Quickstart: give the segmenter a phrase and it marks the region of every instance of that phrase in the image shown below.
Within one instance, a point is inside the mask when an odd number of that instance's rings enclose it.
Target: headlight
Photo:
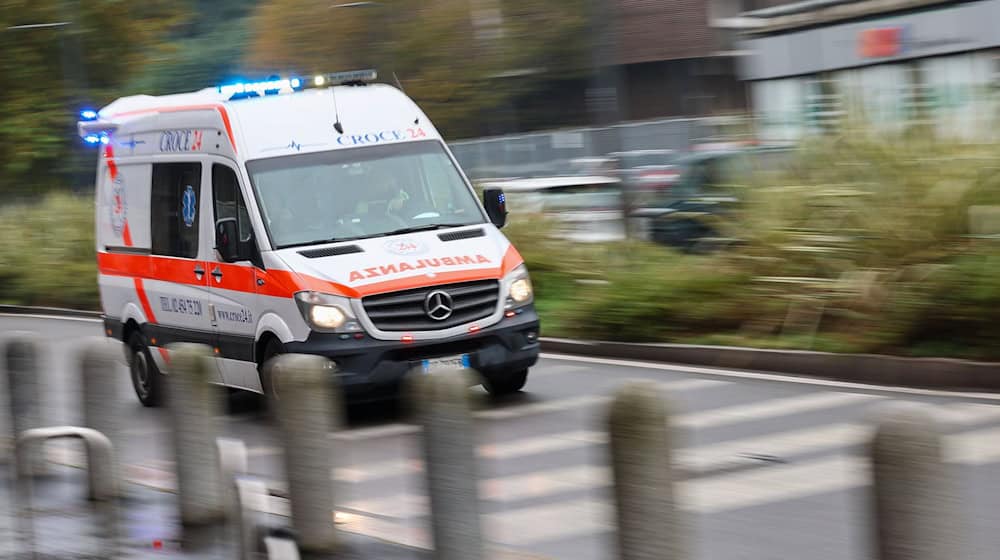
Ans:
[[[295,294],[295,300],[304,318],[313,330],[319,331],[350,332],[359,332],[363,329],[350,312],[350,301],[344,297],[314,292],[300,292]]]
[[[527,268],[522,264],[509,273],[504,280],[504,286],[506,286],[505,303],[505,309],[511,309],[529,304],[533,301],[533,288],[528,273]]]
[[[314,305],[310,309],[310,320],[317,327],[329,329],[335,329],[340,327],[346,322],[346,315],[338,306]]]
[[[511,284],[509,292],[512,299],[517,303],[523,303],[529,301],[533,294],[531,283],[529,277],[524,277],[516,280]]]

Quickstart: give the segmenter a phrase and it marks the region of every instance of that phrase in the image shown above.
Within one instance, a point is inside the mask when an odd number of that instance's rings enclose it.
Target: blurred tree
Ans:
[[[105,0],[90,2],[47,0],[8,0],[0,4],[0,48],[5,54],[0,60],[0,191],[6,203],[11,197],[36,195],[48,189],[65,185],[81,173],[92,173],[93,152],[82,149],[75,128],[78,110],[84,105],[97,106],[121,94],[121,87],[146,62],[148,55],[167,30],[181,21],[182,7],[166,0],[150,0],[140,3],[123,0]],[[44,28],[18,26],[62,23]]]
[[[151,45],[147,62],[128,84],[128,91],[139,93],[160,94],[189,91],[212,86],[237,75],[249,37],[249,22],[255,3],[242,0],[189,0],[185,9],[188,17],[171,28],[169,35],[159,42]]]
[[[505,107],[516,97],[537,88],[540,81],[587,73],[584,31],[587,22],[585,0],[564,0],[558,3],[527,0],[384,0],[337,4],[335,0],[263,0],[255,14],[248,66],[262,75],[287,72],[324,72],[377,66],[384,81],[396,81],[385,69],[390,69],[408,94],[416,100],[449,138],[481,134],[492,112]]]

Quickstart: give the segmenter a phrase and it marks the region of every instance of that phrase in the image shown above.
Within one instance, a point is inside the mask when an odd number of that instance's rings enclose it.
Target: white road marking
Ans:
[[[606,433],[594,431],[579,430],[548,435],[524,438],[479,446],[478,453],[481,458],[500,460],[506,460],[543,453],[573,449],[590,445],[606,443],[608,439]]]
[[[609,486],[611,479],[611,468],[591,465],[577,465],[575,466],[539,471],[518,475],[495,478],[482,481],[479,487],[480,499],[504,503],[558,494],[575,490],[585,490]]]
[[[725,378],[761,380],[824,387],[861,390],[912,395],[981,399],[981,400],[1000,401],[1000,394],[996,393],[940,390],[878,385],[793,375],[697,366],[618,359],[614,359],[547,353],[542,353],[540,357],[546,359],[570,361],[645,369],[667,370],[673,372],[688,373]]]
[[[613,397],[609,395],[584,395],[498,409],[475,411],[475,418],[496,420],[501,419],[520,418],[531,415],[563,411],[587,407],[610,402]],[[697,378],[687,378],[656,383],[660,390],[666,392],[676,392],[720,386],[727,383],[722,381]],[[636,379],[627,379],[622,382],[632,381]]]
[[[883,396],[861,393],[822,392],[753,402],[746,404],[707,410],[700,412],[680,416],[675,423],[678,427],[698,429],[714,428],[738,423],[784,416],[800,413],[844,406],[884,398]]]
[[[484,531],[491,541],[501,544],[523,546],[546,541],[599,534],[613,530],[614,511],[612,505],[601,500],[587,498],[553,504],[483,515]]]
[[[867,461],[857,457],[838,456],[796,464],[785,465],[684,482],[679,485],[678,491],[685,508],[704,514],[708,514],[760,505],[842,490],[866,484],[869,479]]]
[[[948,436],[944,439],[943,450],[944,455],[949,461],[957,463],[976,466],[1000,461],[1000,427],[995,427]]]

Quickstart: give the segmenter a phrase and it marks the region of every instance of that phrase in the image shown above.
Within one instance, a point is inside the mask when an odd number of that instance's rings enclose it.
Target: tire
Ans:
[[[130,355],[128,360],[131,380],[138,399],[145,407],[157,407],[163,404],[165,388],[165,380],[155,363],[143,336],[139,331],[131,333],[127,342],[127,347]]]
[[[264,367],[272,358],[285,352],[283,344],[277,339],[272,337],[268,341],[264,347],[258,367],[263,395],[268,404],[278,396],[268,367]]]
[[[527,380],[528,370],[525,369],[505,376],[498,375],[488,376],[484,381],[483,386],[490,395],[494,397],[498,397],[512,394],[521,391],[525,385]]]

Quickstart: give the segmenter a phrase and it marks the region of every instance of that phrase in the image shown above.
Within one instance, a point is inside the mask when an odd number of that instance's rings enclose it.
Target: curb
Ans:
[[[546,352],[604,358],[638,360],[710,367],[779,373],[866,384],[952,390],[1000,391],[1000,363],[980,362],[949,358],[913,358],[868,354],[840,354],[810,351],[757,349],[740,347],[706,346],[674,344],[651,344],[571,340],[567,339],[541,338],[542,350]]]
[[[90,311],[64,308],[44,307],[37,307],[0,304],[0,313],[15,314],[49,315],[71,317],[102,318],[102,313],[95,311]]]
[[[843,354],[797,350],[778,350],[737,347],[652,343],[634,343],[574,340],[542,337],[540,342],[544,352],[614,359],[625,359],[766,372],[876,385],[952,390],[1000,392],[1000,362],[979,362],[950,358],[911,358],[872,354]],[[0,313],[46,315],[72,317],[101,318],[101,312],[60,308],[0,305]]]

